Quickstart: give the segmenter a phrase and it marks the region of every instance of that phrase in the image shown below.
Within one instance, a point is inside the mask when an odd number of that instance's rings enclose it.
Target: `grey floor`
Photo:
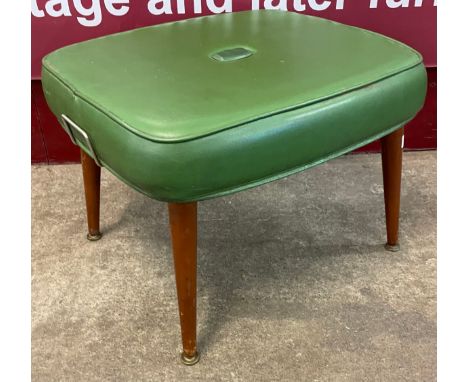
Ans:
[[[102,184],[102,239],[96,243],[87,241],[80,165],[32,166],[32,373],[34,381],[390,381],[434,381],[436,377],[436,152],[405,153],[402,196],[401,229],[402,250],[397,254],[383,250],[385,231],[380,156],[363,154],[342,157],[285,179],[227,197],[203,202],[199,205],[198,326],[201,361],[196,366],[186,367],[179,363],[180,338],[166,205],[136,193],[104,170]]]

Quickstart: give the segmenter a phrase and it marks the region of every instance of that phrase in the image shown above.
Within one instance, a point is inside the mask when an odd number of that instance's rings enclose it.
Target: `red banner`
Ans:
[[[32,78],[40,78],[41,57],[52,51],[66,45],[104,35],[134,28],[217,13],[267,8],[302,13],[322,17],[375,31],[394,38],[411,46],[423,54],[426,66],[436,66],[436,0],[137,0],[32,0]]]

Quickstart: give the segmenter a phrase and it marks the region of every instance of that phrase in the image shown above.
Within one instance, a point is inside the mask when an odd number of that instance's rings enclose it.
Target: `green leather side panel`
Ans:
[[[52,53],[43,59],[45,83],[52,74],[73,92],[64,108],[84,108],[90,103],[113,122],[147,139],[160,142],[173,142],[195,139],[262,118],[312,104],[376,82],[418,65],[422,57],[415,51],[401,43],[369,31],[340,24],[324,19],[288,12],[261,10],[203,17],[132,30],[68,46]],[[213,59],[212,54],[222,50],[241,47],[248,48],[254,52],[251,56],[238,60],[223,62]],[[83,123],[77,115],[75,123]],[[49,90],[49,99],[56,96]]]
[[[354,149],[391,132],[412,118],[423,105],[426,89],[426,72],[424,66],[420,65],[375,83],[324,101],[253,121],[240,126],[184,142],[154,142],[130,131],[94,106],[77,98],[72,91],[48,71],[44,71],[43,81],[46,98],[53,112],[58,116],[63,113],[78,123],[88,134],[103,164],[118,177],[134,188],[153,198],[165,201],[184,202],[215,197],[265,183],[304,169]]]

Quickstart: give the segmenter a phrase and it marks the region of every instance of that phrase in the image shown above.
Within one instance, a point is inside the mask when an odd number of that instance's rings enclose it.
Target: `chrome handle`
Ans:
[[[98,166],[102,167],[102,165],[98,158],[87,133],[84,131],[75,123],[69,118],[63,114],[61,116],[62,121],[62,125],[66,131],[73,143],[78,146],[78,143],[73,133],[73,131],[77,132],[83,139],[91,155],[95,161]]]
[[[234,48],[230,48],[221,50],[214,53],[209,56],[213,59],[222,62],[227,62],[234,61],[242,59],[249,57],[255,53],[255,51],[251,49],[243,47],[236,47]]]

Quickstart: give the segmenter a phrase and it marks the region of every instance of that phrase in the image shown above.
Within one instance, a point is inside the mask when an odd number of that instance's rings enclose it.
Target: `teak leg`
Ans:
[[[183,363],[187,365],[193,365],[198,362],[199,358],[196,347],[196,307],[197,277],[197,202],[192,203],[169,203],[169,215],[171,230],[175,274],[179,308],[180,321],[183,349],[181,356]]]
[[[381,139],[383,177],[385,206],[386,220],[387,238],[386,249],[394,252],[399,250],[398,237],[400,202],[401,179],[402,165],[403,141],[404,128],[401,128],[386,136]]]
[[[87,213],[88,229],[87,239],[91,241],[95,241],[100,239],[102,235],[99,229],[100,192],[100,187],[101,169],[89,155],[85,151],[81,150],[81,159],[83,174],[85,196]]]

